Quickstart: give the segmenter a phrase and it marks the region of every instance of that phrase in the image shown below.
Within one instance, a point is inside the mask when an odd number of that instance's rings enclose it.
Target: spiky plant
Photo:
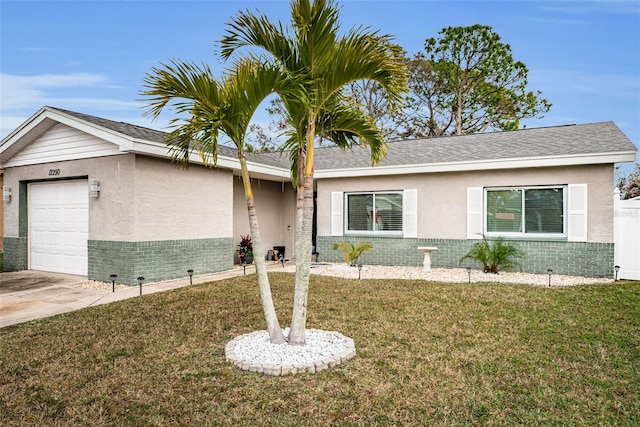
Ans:
[[[468,253],[460,259],[460,264],[467,259],[471,259],[480,262],[483,266],[483,272],[496,274],[501,270],[517,268],[522,271],[522,266],[516,259],[525,257],[525,252],[514,242],[507,241],[504,237],[499,237],[489,242],[483,235],[483,240],[474,244]]]
[[[358,242],[356,245],[345,241],[338,243],[334,243],[333,248],[334,250],[341,249],[344,255],[344,261],[350,265],[353,266],[357,265],[357,262],[359,258],[364,252],[373,250],[373,246],[369,242],[365,241]]]

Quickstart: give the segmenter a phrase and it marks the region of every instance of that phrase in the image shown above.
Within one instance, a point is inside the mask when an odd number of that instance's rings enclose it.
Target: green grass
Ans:
[[[419,281],[381,280],[349,280],[312,276],[308,327],[339,331],[355,340],[358,356],[345,364],[317,374],[271,377],[238,371],[224,360],[224,344],[237,335],[264,328],[255,275],[140,297],[0,329],[0,425],[89,425],[93,426],[248,425],[431,425],[640,425],[640,282],[619,282],[611,285],[556,288],[503,285],[436,284]],[[272,282],[281,322],[289,322],[293,276],[273,273]]]

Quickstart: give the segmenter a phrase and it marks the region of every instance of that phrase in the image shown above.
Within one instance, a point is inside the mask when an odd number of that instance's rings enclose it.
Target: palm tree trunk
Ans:
[[[299,206],[297,210],[298,212],[302,211],[302,219],[298,221],[300,228],[297,241],[296,250],[296,271],[293,313],[289,338],[289,344],[296,345],[305,345],[305,333],[307,313],[307,304],[310,272],[312,241],[313,197],[313,176],[304,176],[304,187],[298,189],[298,194],[297,203]]]
[[[261,298],[263,310],[271,343],[276,344],[282,344],[286,342],[284,335],[280,326],[272,297],[266,266],[264,254],[265,254],[261,239],[256,208],[250,180],[244,154],[239,154],[244,188],[247,205],[250,231],[251,235],[254,253],[254,260],[256,267],[256,271]]]
[[[296,245],[296,269],[293,313],[288,341],[290,345],[304,345],[306,341],[305,336],[309,282],[311,258],[313,215],[313,144],[315,137],[315,123],[311,119],[308,128],[304,176],[299,178],[297,189],[297,200],[296,204],[297,218],[296,224],[297,228]]]

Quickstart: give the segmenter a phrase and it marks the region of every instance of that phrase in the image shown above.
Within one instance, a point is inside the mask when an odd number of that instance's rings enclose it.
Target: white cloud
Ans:
[[[105,90],[117,88],[105,74],[79,73],[70,74],[45,74],[26,76],[22,75],[0,74],[0,137],[4,137],[22,123],[43,106],[48,105],[92,114],[101,115],[100,111],[128,111],[132,112],[139,109],[140,105],[133,100],[129,101],[104,97]],[[97,97],[84,96],[86,94],[101,94]]]
[[[109,83],[108,77],[100,74],[78,73],[64,75],[48,74],[29,76],[24,76],[5,74],[0,74],[0,92],[2,96],[0,100],[0,111],[38,108],[43,105],[50,104],[51,99],[47,91],[63,88],[92,87],[105,85]]]

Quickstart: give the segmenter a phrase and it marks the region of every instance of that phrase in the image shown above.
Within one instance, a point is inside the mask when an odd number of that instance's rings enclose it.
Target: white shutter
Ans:
[[[344,201],[344,196],[343,192],[331,192],[331,236],[343,236],[344,221],[343,217]]]
[[[403,192],[403,223],[404,237],[409,238],[413,238],[418,237],[417,229],[418,205],[417,200],[418,194],[417,189],[405,189]]]
[[[483,194],[484,192],[482,187],[469,187],[467,190],[467,239],[481,239],[483,236]]]
[[[568,224],[567,228],[569,241],[587,241],[587,184],[570,184],[568,187]]]

